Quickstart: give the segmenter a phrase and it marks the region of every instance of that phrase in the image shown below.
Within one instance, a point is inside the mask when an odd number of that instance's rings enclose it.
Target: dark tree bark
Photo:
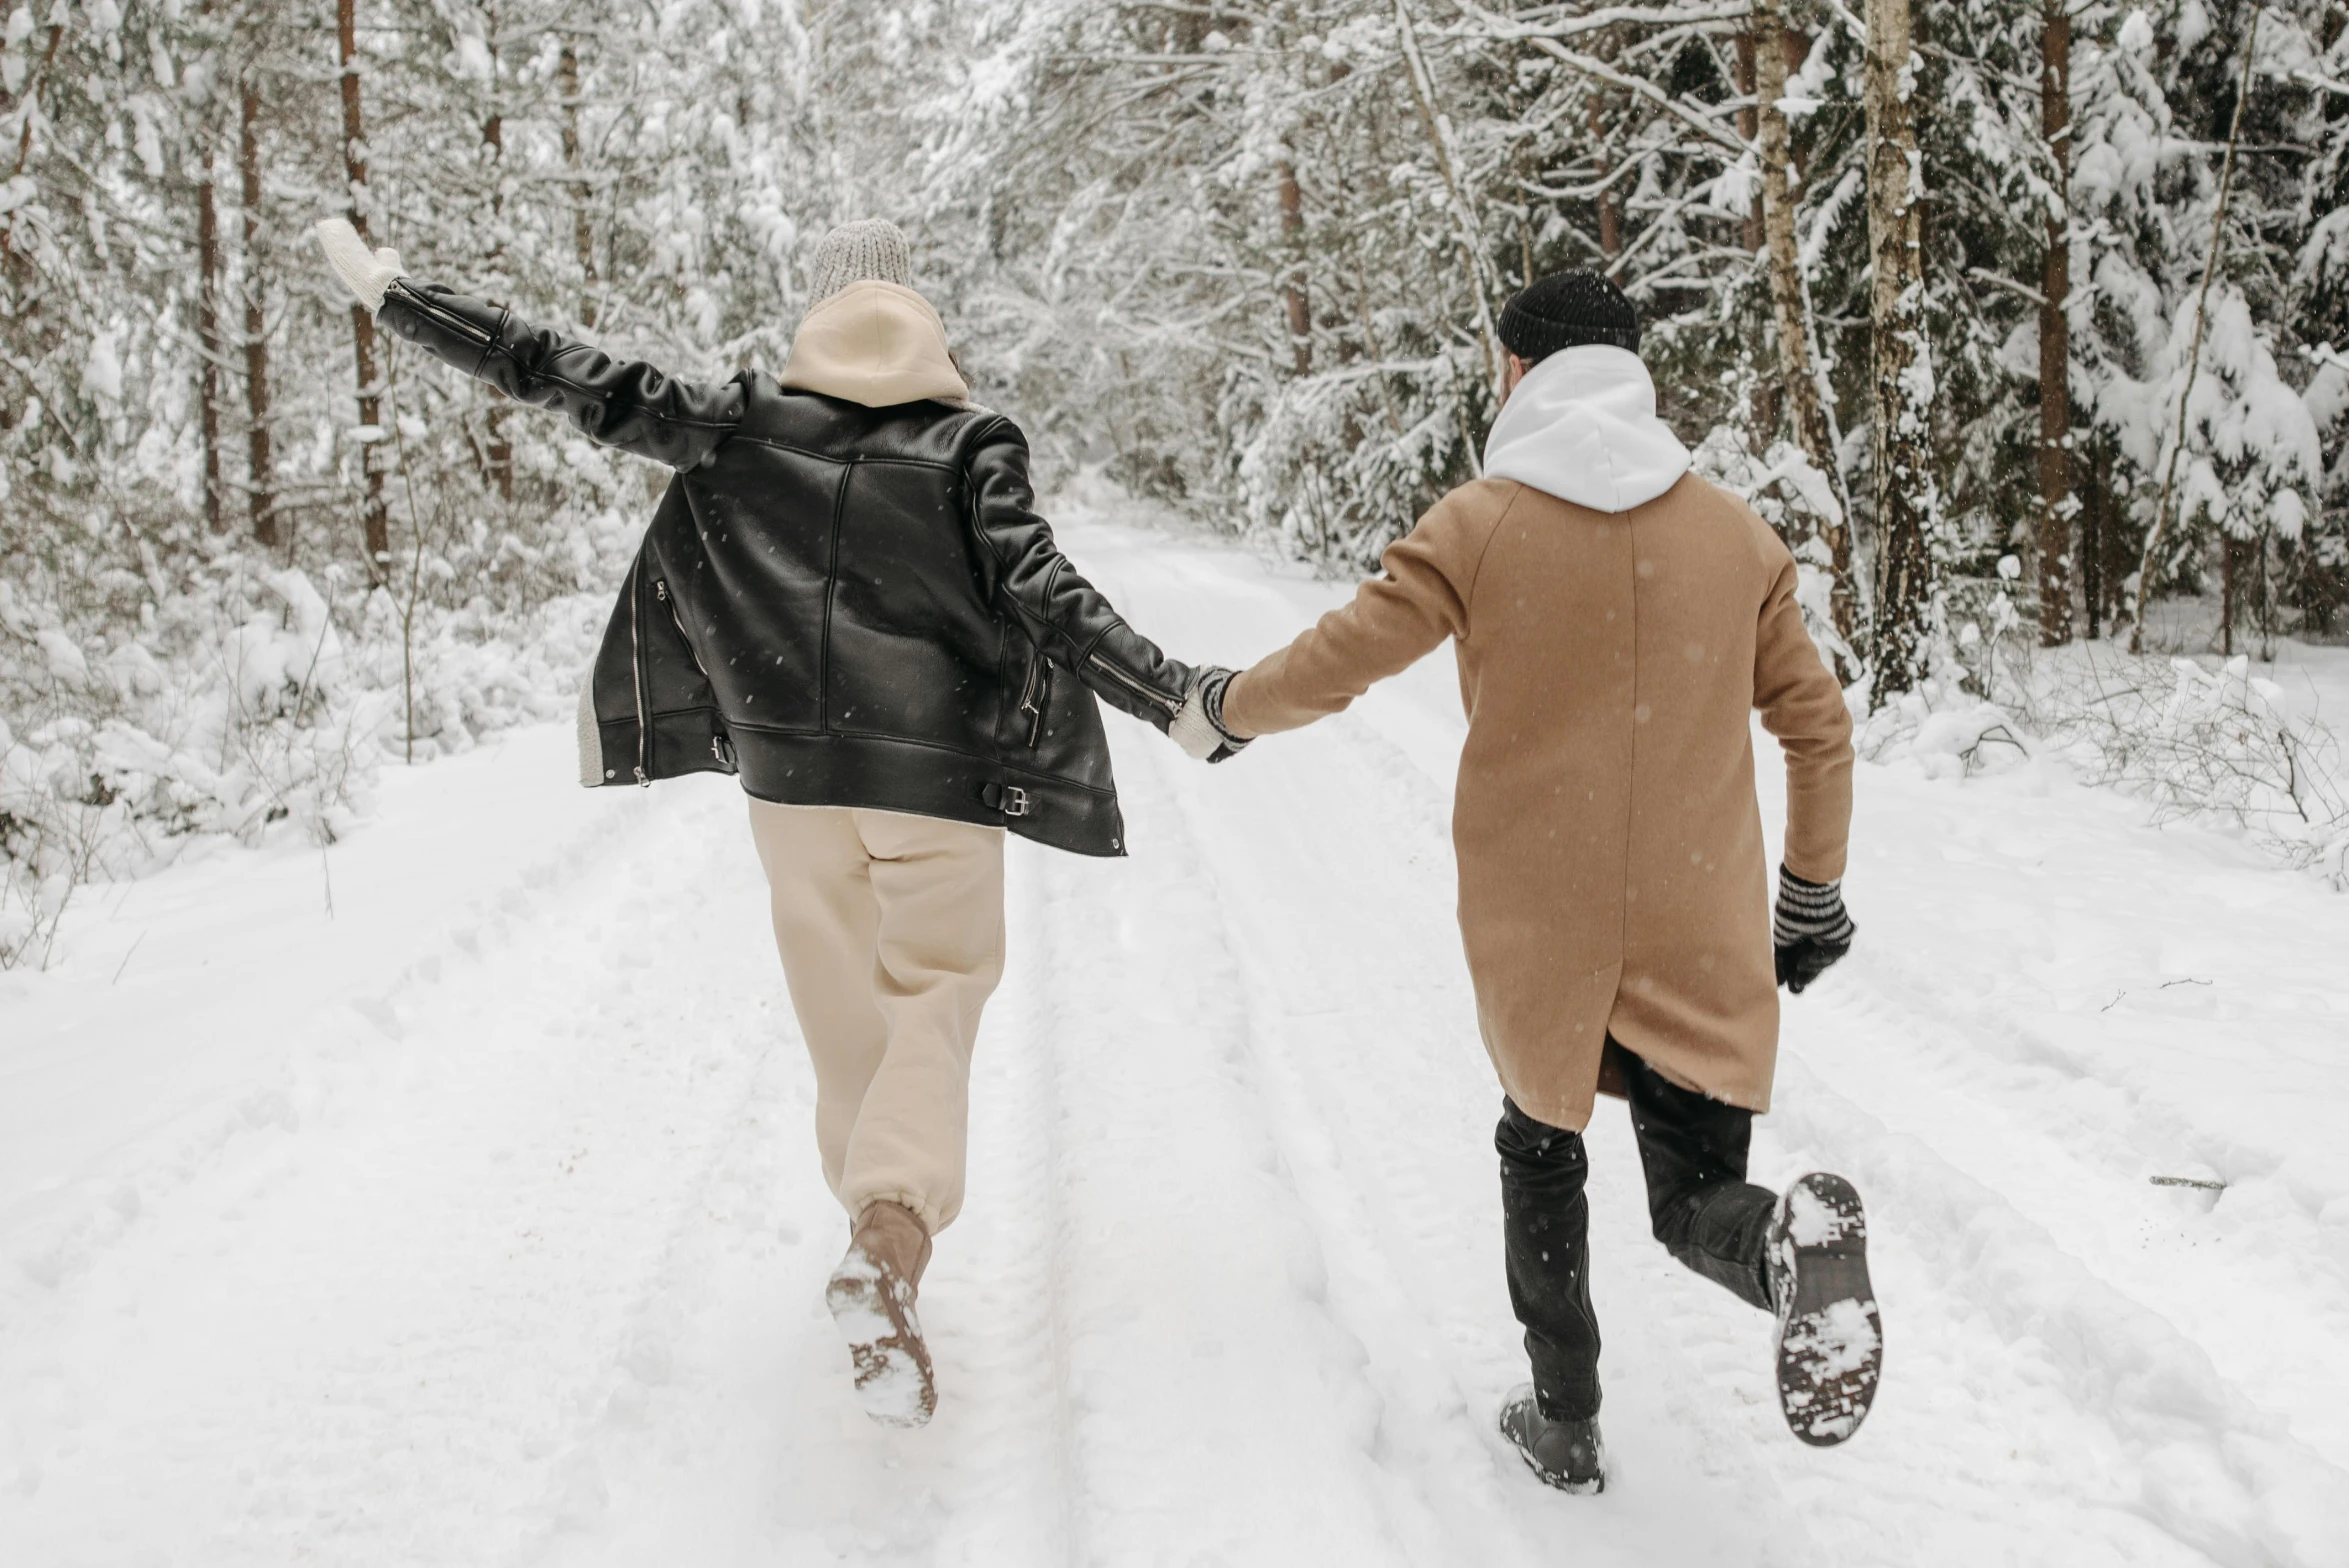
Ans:
[[[2242,599],[2241,582],[2244,568],[2253,550],[2252,543],[2229,534],[2222,537],[2222,593],[2221,654],[2231,658],[2235,651],[2235,628],[2242,615]]]
[[[2107,493],[2112,486],[2112,458],[2104,441],[2094,441],[2088,448],[2088,475],[2079,513],[2079,595],[2088,613],[2088,642],[2105,636],[2105,524]]]
[[[514,484],[512,443],[506,432],[507,409],[501,404],[491,406],[486,416],[485,456],[489,479],[503,501],[512,502]],[[493,169],[493,178],[502,179],[503,137],[502,115],[493,111],[483,122],[483,144]],[[492,212],[502,212],[502,190],[493,189]],[[502,395],[490,389],[489,396],[499,400]]]
[[[213,147],[207,142],[198,149],[197,215],[199,275],[196,304],[199,366],[199,418],[201,438],[203,508],[207,530],[216,534],[224,529],[221,439],[222,367],[225,357],[219,310],[223,262],[220,242]]]
[[[1609,264],[1620,254],[1622,244],[1620,199],[1610,184],[1600,192],[1597,201],[1597,217],[1600,249]],[[1589,124],[1594,146],[1599,149],[1602,160],[1599,173],[1601,180],[1611,179],[1615,169],[1605,163],[1605,140],[1607,128],[1604,95],[1594,91],[1590,101]]]
[[[561,145],[573,195],[573,222],[575,255],[582,274],[582,296],[578,319],[589,329],[597,325],[596,292],[598,281],[587,189],[582,169],[582,142],[579,134],[580,80],[579,61],[574,47],[566,40],[559,53],[557,79],[562,111]]]
[[[248,426],[248,502],[251,533],[256,543],[275,548],[280,542],[275,502],[270,373],[260,258],[263,189],[258,129],[260,96],[257,84],[248,78],[241,93],[239,158],[242,232],[245,261],[243,336]]]
[[[367,170],[356,30],[356,0],[336,0],[346,173],[349,194],[348,217],[361,238],[372,243],[366,214]],[[379,438],[362,442],[361,459],[364,477],[363,530],[370,582],[380,586],[389,581],[390,562],[387,508]],[[381,390],[378,379],[374,322],[366,307],[354,302],[351,311],[360,424],[379,437],[381,432]]]
[[[2038,461],[2041,494],[2037,538],[2041,646],[2054,647],[2070,642],[2072,634],[2072,549],[2070,536],[2073,511],[2070,440],[2068,300],[2069,270],[2070,23],[2065,0],[2044,0],[2042,52],[2042,126],[2049,153],[2058,206],[2046,216],[2039,318],[2039,373],[2040,427]]]
[[[1754,381],[1749,419],[1758,441],[1766,445],[1779,430],[1781,418],[1780,381],[1764,374]],[[1751,27],[1737,35],[1735,49],[1735,86],[1741,95],[1756,94],[1757,31]],[[1757,194],[1742,224],[1741,238],[1745,248],[1755,255],[1757,268],[1768,278],[1763,204]],[[1739,111],[1737,122],[1738,135],[1750,144],[1758,144],[1759,126],[1757,108],[1750,106]]]
[[[1304,280],[1303,234],[1304,228],[1301,190],[1293,162],[1283,159],[1277,166],[1282,238],[1287,256],[1283,289],[1294,371],[1299,377],[1311,373],[1312,351],[1310,308]]]
[[[1757,17],[1757,23],[1738,34],[1735,41],[1735,85],[1739,93],[1749,95],[1757,94],[1757,53],[1760,29]],[[1751,204],[1743,224],[1742,237],[1746,250],[1759,254],[1765,242],[1762,213],[1759,203]],[[1749,143],[1756,143],[1759,132],[1757,107],[1750,106],[1739,111],[1737,119],[1738,134]]]

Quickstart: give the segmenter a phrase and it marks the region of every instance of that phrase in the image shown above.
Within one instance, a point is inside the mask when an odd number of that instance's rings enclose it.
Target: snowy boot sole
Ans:
[[[1777,1301],[1776,1378],[1783,1415],[1795,1436],[1813,1446],[1833,1446],[1849,1439],[1865,1419],[1877,1391],[1882,1361],[1881,1322],[1867,1267],[1865,1214],[1858,1193],[1846,1179],[1831,1174],[1813,1173],[1798,1180],[1781,1198],[1769,1232],[1769,1262]]]
[[[932,1364],[914,1308],[911,1291],[858,1249],[852,1249],[828,1283],[825,1302],[851,1354],[857,1397],[870,1418],[883,1425],[905,1428],[923,1427],[935,1413],[936,1397]]]

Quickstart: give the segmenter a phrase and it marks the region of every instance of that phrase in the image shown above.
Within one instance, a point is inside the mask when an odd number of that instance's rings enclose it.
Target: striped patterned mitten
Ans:
[[[1777,981],[1797,995],[1848,952],[1857,930],[1845,909],[1838,882],[1815,883],[1796,876],[1782,866],[1773,923]]]

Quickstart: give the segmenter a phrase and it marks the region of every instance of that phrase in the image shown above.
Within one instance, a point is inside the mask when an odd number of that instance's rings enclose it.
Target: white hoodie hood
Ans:
[[[1491,427],[1484,453],[1485,477],[1514,480],[1568,502],[1611,514],[1628,510],[1666,493],[1690,467],[1690,452],[1656,415],[1654,384],[1637,354],[1612,346],[1585,345],[1554,352],[1535,365],[1516,386]]]

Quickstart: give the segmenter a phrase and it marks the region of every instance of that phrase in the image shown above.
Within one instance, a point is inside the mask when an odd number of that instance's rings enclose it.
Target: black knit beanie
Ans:
[[[1581,270],[1554,274],[1536,280],[1507,300],[1499,324],[1499,336],[1507,350],[1531,366],[1558,350],[1584,345],[1606,345],[1637,352],[1641,331],[1635,308],[1615,284],[1597,273]]]

